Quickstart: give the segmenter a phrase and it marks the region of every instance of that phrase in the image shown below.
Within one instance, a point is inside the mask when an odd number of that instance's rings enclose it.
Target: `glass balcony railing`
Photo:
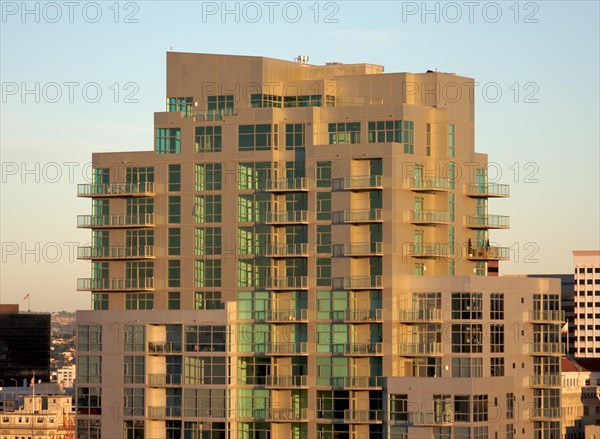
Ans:
[[[292,355],[307,354],[307,342],[274,342],[267,346],[267,350],[269,354],[276,355]]]
[[[536,310],[529,312],[529,321],[532,323],[563,323],[565,320],[565,312],[557,310]]]
[[[79,184],[77,187],[79,197],[147,197],[155,195],[154,182],[140,182],[138,183],[119,183],[97,184]]]
[[[308,182],[307,178],[302,177],[300,178],[296,178],[274,179],[267,180],[266,185],[266,191],[279,192],[308,191]]]
[[[530,420],[560,420],[561,418],[562,412],[561,408],[535,408],[531,409],[531,413]]]
[[[446,211],[428,210],[420,210],[416,211],[412,211],[408,212],[408,222],[413,224],[426,225],[442,224],[446,224],[450,223],[450,212]]]
[[[451,190],[451,183],[449,179],[439,178],[412,178],[409,182],[409,187],[412,191],[421,192],[445,192]]]
[[[350,356],[360,356],[383,355],[383,343],[379,342],[375,342],[373,343],[349,343],[344,345],[344,354]]]
[[[138,215],[79,215],[77,218],[77,228],[125,228],[148,227],[154,227],[154,214],[140,214]]]
[[[467,196],[474,198],[493,198],[491,197],[501,198],[510,197],[510,189],[509,185],[493,183],[482,183],[480,184],[469,184],[465,185],[465,192]]]
[[[410,323],[433,322],[441,322],[442,320],[441,309],[426,309],[422,310],[399,310],[399,321],[403,323]]]
[[[344,422],[351,423],[383,423],[383,410],[354,410],[348,409],[344,411]]]
[[[304,210],[300,210],[298,211],[281,211],[271,212],[267,213],[266,223],[274,224],[285,224],[308,223],[308,211]]]
[[[344,278],[344,289],[379,289],[383,288],[382,281],[382,276],[378,275],[373,276],[349,276]]]
[[[382,222],[382,209],[360,209],[356,210],[344,210],[344,223],[365,223]]]
[[[529,377],[531,378],[529,383],[530,387],[549,388],[557,388],[561,387],[562,383],[562,379],[561,375],[534,375]]]
[[[182,374],[148,374],[147,383],[149,386],[154,387],[180,386],[182,383]]]
[[[285,277],[270,278],[266,279],[266,288],[276,290],[285,290],[308,289],[308,276],[289,276]]]
[[[151,419],[179,418],[181,418],[183,413],[182,408],[180,407],[153,406],[149,406],[147,412],[147,417]]]
[[[383,387],[385,382],[385,377],[369,376],[345,376],[343,377],[332,377],[330,383],[332,387],[337,387],[347,389],[373,389]]]
[[[290,244],[277,244],[267,245],[265,253],[267,257],[308,257],[308,243],[292,243]]]
[[[145,259],[154,258],[154,246],[139,246],[135,247],[117,246],[109,246],[107,247],[78,247],[77,252],[77,258],[83,260],[109,260],[132,259]]]
[[[291,375],[287,376],[279,375],[266,376],[266,382],[265,386],[268,387],[291,388],[300,388],[308,386],[308,376],[304,375]]]
[[[441,343],[437,342],[433,342],[429,343],[401,343],[398,348],[400,356],[437,356],[442,354]]]
[[[382,176],[376,175],[368,176],[353,176],[344,178],[344,189],[349,190],[367,190],[382,189]]]
[[[77,280],[77,290],[80,291],[150,291],[154,290],[154,278],[124,279],[103,279],[81,278]]]
[[[530,343],[529,347],[529,351],[530,355],[545,356],[561,356],[565,354],[565,346],[560,342],[548,342],[544,343]]]
[[[307,309],[281,309],[277,310],[266,311],[265,321],[270,322],[278,322],[283,323],[296,322],[300,322],[307,321]]]
[[[367,242],[365,243],[346,243],[344,247],[344,256],[371,256],[382,255],[383,251],[383,242]]]
[[[491,247],[484,246],[486,247],[471,247],[467,249],[467,259],[474,261],[494,261],[509,260],[510,256],[510,248],[504,247],[489,246]]]
[[[477,215],[473,216],[466,216],[466,224],[468,228],[475,229],[508,229],[510,226],[510,217],[506,216],[494,215]]]

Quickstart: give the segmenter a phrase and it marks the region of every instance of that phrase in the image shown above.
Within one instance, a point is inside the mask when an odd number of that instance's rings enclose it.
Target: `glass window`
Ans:
[[[173,255],[181,255],[181,228],[168,228],[168,255],[172,256]]]
[[[155,149],[158,154],[181,154],[181,128],[156,128],[156,138]]]
[[[328,125],[329,137],[329,144],[356,144],[360,143],[360,138],[361,126],[360,122],[345,122],[341,123],[331,123]]]
[[[181,196],[168,196],[168,223],[181,223]]]
[[[195,151],[199,153],[222,152],[222,126],[203,126],[195,128]]]
[[[305,146],[305,123],[299,123],[297,124],[286,124],[286,150],[290,150],[303,149]]]
[[[222,190],[222,163],[204,163],[195,165],[195,191],[205,191]]]
[[[168,164],[168,191],[181,191],[181,165],[177,164]]]
[[[194,214],[197,223],[206,222],[221,222],[222,216],[221,195],[198,195],[195,197]]]

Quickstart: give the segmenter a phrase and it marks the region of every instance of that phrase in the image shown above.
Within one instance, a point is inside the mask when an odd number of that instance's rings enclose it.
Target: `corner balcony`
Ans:
[[[565,322],[565,312],[563,311],[554,310],[548,311],[537,310],[535,311],[529,311],[529,323],[547,323],[549,324],[554,323],[561,323]]]
[[[442,348],[441,343],[437,342],[431,343],[403,343],[399,344],[398,349],[399,355],[407,357],[426,356],[442,356]]]
[[[154,214],[142,214],[140,215],[79,215],[77,218],[77,228],[89,228],[93,229],[100,228],[129,228],[154,227]]]
[[[344,223],[356,224],[365,223],[375,223],[382,222],[382,209],[357,209],[353,210],[344,210]]]
[[[349,276],[344,278],[344,289],[351,290],[360,290],[381,289],[383,288],[381,275],[377,275],[375,276]]]
[[[108,292],[116,292],[129,291],[133,292],[142,291],[154,291],[154,278],[124,279],[104,279],[82,278],[77,279],[77,291]]]
[[[331,377],[331,386],[333,387],[352,390],[360,390],[381,389],[384,385],[385,377],[371,376],[346,376],[342,377]]]
[[[354,410],[348,409],[344,411],[344,423],[358,424],[383,423],[383,410]]]
[[[529,387],[534,388],[559,388],[562,386],[562,382],[561,375],[534,375],[529,377]]]
[[[383,242],[367,242],[365,243],[346,243],[344,246],[344,256],[357,257],[382,256],[383,252]]]
[[[306,355],[308,352],[307,346],[307,342],[274,342],[267,346],[267,354],[272,355],[294,356],[299,355]]]
[[[308,376],[304,375],[291,375],[287,376],[279,375],[272,375],[266,377],[266,382],[265,387],[270,388],[290,389],[301,388],[308,388]]]
[[[369,175],[365,176],[353,176],[344,178],[344,189],[354,191],[370,190],[374,190],[383,189],[382,181],[382,177],[377,175],[370,176]]]
[[[506,216],[494,215],[476,215],[474,216],[466,216],[466,226],[471,229],[506,229],[510,228],[510,217]]]
[[[450,252],[451,246],[447,243],[423,243],[419,244],[411,244],[407,249],[407,255],[416,258],[446,258],[450,256]]]
[[[510,189],[509,185],[493,183],[486,183],[484,184],[469,184],[465,185],[465,193],[468,197],[475,198],[506,198],[510,196]]]
[[[348,343],[343,346],[344,348],[343,353],[347,356],[364,356],[383,355],[383,342],[376,342],[374,343]]]
[[[544,343],[529,343],[529,354],[533,356],[561,356],[565,355],[565,346],[560,342],[548,342]]]
[[[308,185],[307,178],[302,177],[304,178],[274,179],[267,180],[266,185],[266,190],[272,192],[289,192],[308,191]]]
[[[279,224],[283,225],[292,224],[299,224],[308,223],[308,211],[304,210],[298,211],[281,211],[271,212],[267,213],[266,224]]]
[[[271,278],[267,279],[267,283],[266,288],[272,290],[303,290],[308,289],[308,276],[289,276],[287,277],[283,277]]]
[[[408,188],[415,192],[431,193],[440,192],[448,192],[451,188],[450,179],[434,178],[412,178],[409,182]]]
[[[268,245],[266,249],[265,256],[270,257],[276,258],[295,257],[308,257],[308,243],[294,243],[292,244],[278,244]]]
[[[410,425],[427,427],[428,426],[448,426],[453,425],[454,421],[453,417],[452,412],[448,411],[446,412],[411,412],[408,417]]]
[[[442,323],[442,316],[441,309],[425,309],[423,310],[399,310],[399,322],[404,323]]]
[[[407,222],[417,225],[431,226],[440,225],[446,225],[450,223],[450,211],[424,210],[420,210],[418,211],[413,211],[407,212]]]
[[[78,247],[77,252],[77,258],[81,260],[95,260],[99,261],[110,260],[125,260],[148,259],[154,259],[154,246],[141,246],[133,247],[119,246],[97,247],[91,247]]]
[[[468,248],[467,253],[467,259],[473,261],[504,261],[510,259],[510,248],[504,247],[499,247],[493,246],[491,247],[474,247]]]
[[[278,310],[272,310],[266,312],[265,322],[270,323],[299,323],[308,321],[307,316],[307,309],[288,309],[284,310],[280,309]]]
[[[155,195],[154,183],[150,182],[145,182],[141,183],[120,183],[98,184],[79,184],[77,187],[77,193],[78,197],[96,197],[100,198],[113,197],[150,197]]]
[[[531,411],[530,419],[534,421],[550,421],[554,420],[558,421],[561,420],[562,412],[561,408],[533,408]]]

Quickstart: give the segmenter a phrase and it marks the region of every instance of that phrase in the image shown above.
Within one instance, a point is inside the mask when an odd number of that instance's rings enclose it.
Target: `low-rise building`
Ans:
[[[562,375],[562,401],[563,431],[562,438],[567,439],[583,439],[589,437],[586,426],[600,426],[600,361],[589,361],[592,359],[575,359],[563,357],[561,365]]]

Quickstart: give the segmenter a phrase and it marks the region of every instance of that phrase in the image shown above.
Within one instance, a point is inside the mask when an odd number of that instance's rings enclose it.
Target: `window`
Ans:
[[[393,142],[400,143],[402,142],[402,120],[389,120],[387,121],[373,121],[368,123],[368,143],[389,143]]]
[[[331,275],[331,258],[318,258],[317,261],[317,281],[316,279],[317,286],[331,286],[332,282]]]
[[[102,351],[102,329],[101,325],[78,325],[77,347],[78,351]]]
[[[324,187],[331,188],[331,181],[333,172],[332,161],[318,161],[316,171],[316,184],[317,188]]]
[[[210,112],[228,114],[232,114],[234,109],[234,95],[217,95],[213,96],[207,96],[207,110]]]
[[[256,125],[240,125],[238,131],[238,145],[239,151],[259,151],[270,150],[273,145],[277,150],[278,142],[278,125],[264,124],[258,124]]]
[[[452,377],[483,377],[483,358],[452,358]]]
[[[452,324],[452,353],[482,353],[482,324]]]
[[[123,383],[128,384],[144,384],[145,376],[145,356],[124,356]]]
[[[124,351],[129,352],[145,352],[145,329],[143,325],[124,325]]]
[[[195,151],[199,153],[222,152],[222,130],[221,126],[204,126],[195,128]]]
[[[108,310],[109,308],[109,295],[105,293],[92,293],[92,310]]]
[[[504,293],[492,293],[490,296],[490,319],[495,320],[500,320],[504,319]]]
[[[490,353],[500,353],[504,352],[504,324],[492,324],[489,326],[490,330]]]
[[[153,310],[154,293],[126,293],[125,298],[125,305],[127,310]]]
[[[328,125],[329,137],[329,144],[356,144],[360,143],[360,136],[361,126],[360,122],[347,122],[343,123],[331,123]]]
[[[331,237],[331,225],[317,225],[317,241],[316,239],[317,247],[317,254],[332,254]]]
[[[185,352],[225,352],[225,325],[187,325],[185,328]]]
[[[282,96],[273,95],[269,94],[251,94],[251,108],[283,108],[283,100]]]
[[[168,288],[177,288],[181,286],[181,280],[180,282],[181,274],[181,260],[168,260]]]
[[[389,412],[391,421],[402,421],[400,422],[408,421],[408,398],[406,394],[390,394],[390,405]]]
[[[471,412],[470,395],[454,395],[454,420],[457,422],[471,422],[470,416]]]
[[[317,214],[316,219],[319,220],[331,221],[332,216],[331,212],[332,206],[332,196],[331,192],[317,192],[316,202],[317,204]]]
[[[221,222],[222,218],[222,209],[221,202],[222,198],[221,195],[202,195],[195,197],[194,214],[196,219],[196,223],[207,222]]]
[[[195,287],[221,287],[221,259],[208,259],[206,260],[196,260],[194,273]]]
[[[267,377],[272,375],[271,370],[271,362],[269,358],[257,357],[242,357],[238,359],[238,384],[242,384],[260,386],[265,386],[267,383]]]
[[[82,384],[95,383],[102,383],[102,356],[96,356],[78,355],[77,372],[77,382]]]
[[[504,376],[506,374],[504,372],[505,368],[504,357],[491,357],[490,362],[490,369],[491,367],[490,374],[493,378],[494,377]]]
[[[305,146],[305,124],[301,123],[296,124],[286,124],[286,150],[292,150],[303,149]]]
[[[195,255],[220,255],[222,252],[221,227],[204,227],[195,229]]]
[[[288,108],[291,107],[321,107],[322,101],[322,95],[301,95],[297,96],[284,96],[284,107]]]
[[[226,384],[226,366],[225,357],[205,357],[207,356],[196,357],[184,356],[184,368],[185,384],[196,384],[213,385]]]
[[[181,165],[177,164],[168,164],[168,191],[181,191]]]
[[[462,293],[452,293],[452,319],[468,320],[477,319],[482,319],[482,293],[473,293],[466,292]]]
[[[158,154],[180,154],[181,150],[181,128],[156,128],[156,140],[155,149]]]
[[[101,387],[77,387],[77,414],[84,415],[102,415],[101,394]]]
[[[168,256],[175,256],[181,254],[181,228],[168,228]]]
[[[473,422],[483,422],[488,420],[488,395],[473,395]]]
[[[514,402],[515,398],[513,393],[507,393],[506,396],[506,419],[513,419],[514,417]]]
[[[168,97],[167,100],[167,112],[179,112],[183,113],[187,117],[191,117],[194,105],[193,97]]]
[[[432,124],[428,123],[426,125],[426,154],[427,156],[431,156],[431,125]]]
[[[205,191],[222,190],[222,163],[204,163],[195,165],[195,191]]]
[[[124,420],[123,423],[123,437],[129,439],[144,439],[144,420]]]
[[[180,309],[181,305],[180,296],[180,292],[168,292],[168,309],[171,310],[176,310]]]
[[[238,164],[238,189],[243,190],[254,190],[258,189],[263,190],[267,188],[267,181],[273,177],[273,172],[277,167],[277,163],[265,162],[242,162]]]
[[[448,129],[448,156],[450,157],[454,157],[455,155],[455,125],[453,124],[449,124]]]
[[[181,196],[168,196],[168,223],[181,223]]]

